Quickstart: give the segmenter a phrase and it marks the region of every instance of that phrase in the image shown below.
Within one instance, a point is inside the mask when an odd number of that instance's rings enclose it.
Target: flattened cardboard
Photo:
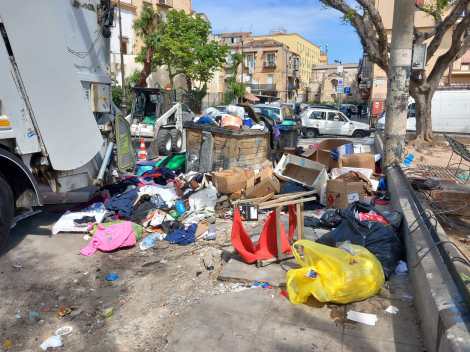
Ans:
[[[276,177],[272,176],[270,178],[266,178],[261,181],[253,187],[246,190],[245,195],[246,198],[249,199],[262,197],[272,193],[276,194],[280,192],[280,182]]]
[[[248,179],[254,176],[254,172],[250,170],[236,169],[229,170],[225,170],[220,172],[215,172],[212,174],[214,183],[219,193],[226,194],[230,194],[234,193],[239,192],[247,187],[247,179]]]

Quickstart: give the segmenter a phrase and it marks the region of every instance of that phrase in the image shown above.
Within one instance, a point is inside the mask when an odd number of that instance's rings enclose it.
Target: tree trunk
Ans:
[[[399,164],[403,159],[405,148],[406,124],[408,102],[410,87],[410,77],[412,56],[414,12],[415,10],[413,2],[408,0],[395,0],[394,6],[393,27],[391,48],[390,55],[390,65],[388,75],[388,86],[386,106],[386,111],[387,115],[384,134],[384,150],[383,167],[386,168],[395,164]]]
[[[415,100],[416,106],[416,137],[418,141],[425,142],[432,142],[433,138],[432,127],[432,118],[431,114],[432,98],[434,94],[434,90],[430,89],[423,92],[417,92],[413,95]]]
[[[147,50],[145,62],[143,64],[143,68],[141,72],[139,82],[138,81],[138,86],[143,87],[147,87],[147,83],[146,79],[148,78],[152,71],[152,62],[154,53],[154,49],[152,48],[148,48]]]

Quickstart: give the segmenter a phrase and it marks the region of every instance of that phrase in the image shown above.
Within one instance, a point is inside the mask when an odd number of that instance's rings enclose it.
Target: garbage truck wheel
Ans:
[[[165,156],[169,154],[172,150],[172,140],[171,131],[166,129],[161,129],[158,131],[156,143],[158,154],[159,155]]]
[[[13,221],[14,213],[14,198],[12,190],[8,183],[0,176],[0,249],[6,245],[8,239],[9,233],[10,228]]]
[[[176,153],[178,153],[182,151],[183,147],[183,137],[181,131],[177,130],[178,129],[174,129],[170,131],[172,140],[172,151]]]

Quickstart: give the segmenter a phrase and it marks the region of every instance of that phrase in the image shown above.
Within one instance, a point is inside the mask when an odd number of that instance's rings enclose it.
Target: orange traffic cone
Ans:
[[[145,144],[145,142],[144,138],[141,138],[140,141],[140,145],[137,154],[138,160],[142,160],[143,161],[147,160],[147,152]]]

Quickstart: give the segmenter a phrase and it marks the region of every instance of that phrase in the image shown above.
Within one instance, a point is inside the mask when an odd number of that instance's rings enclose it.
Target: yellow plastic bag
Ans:
[[[295,304],[305,303],[312,294],[319,302],[330,302],[344,304],[365,299],[378,293],[384,282],[384,275],[382,267],[377,258],[364,247],[347,243],[343,244],[340,248],[331,247],[307,240],[300,240],[294,243],[292,250],[298,264],[303,267],[296,269],[292,269],[287,272],[287,288],[290,301]]]

